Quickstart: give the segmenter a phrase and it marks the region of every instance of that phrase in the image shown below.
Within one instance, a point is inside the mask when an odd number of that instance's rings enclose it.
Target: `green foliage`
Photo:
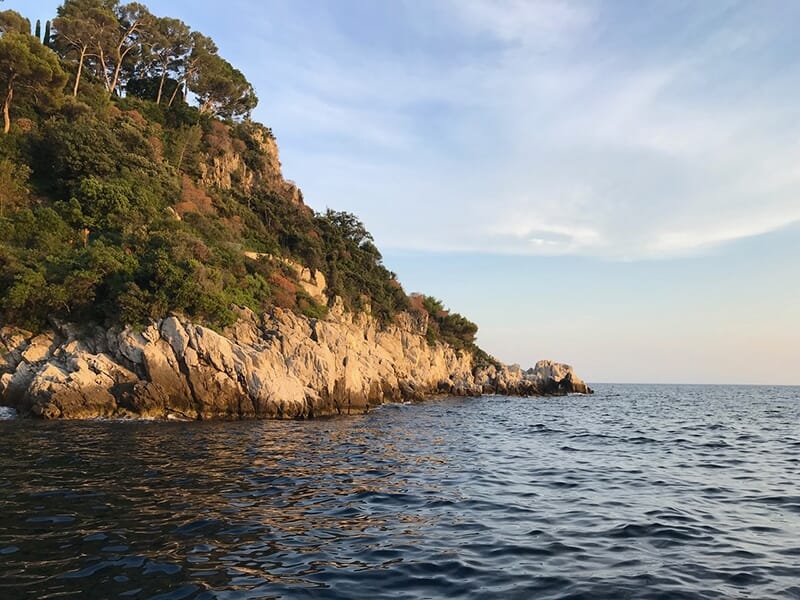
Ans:
[[[127,94],[141,99],[148,100],[160,103],[160,95],[165,93],[168,97],[174,93],[179,85],[178,81],[172,78],[157,76],[153,76],[131,79],[129,79],[126,86],[126,90]]]
[[[100,76],[97,58],[102,52],[103,56],[108,48],[108,35],[114,22],[114,15],[110,8],[103,3],[90,0],[65,0],[64,4],[58,8],[58,15],[53,22],[54,34],[51,47],[66,61],[73,63],[74,69],[72,74],[74,81],[72,91],[73,98],[77,96],[84,73],[84,68],[96,78]]]
[[[317,223],[322,233],[323,248],[325,253],[326,272],[329,294],[341,296],[348,308],[358,311],[368,309],[381,321],[388,322],[397,311],[407,309],[408,300],[394,273],[390,272],[382,263],[382,256],[374,244],[372,236],[355,216],[349,213],[329,210],[324,215],[317,216]]]
[[[369,311],[384,324],[411,306],[394,273],[387,269],[370,233],[355,215],[330,210],[318,215],[302,203],[302,195],[280,178],[272,131],[247,119],[256,102],[254,91],[242,74],[218,55],[214,41],[173,19],[154,18],[144,6],[109,0],[65,0],[54,22],[53,52],[32,35],[17,30],[31,25],[17,13],[0,12],[0,83],[13,99],[17,126],[0,138],[0,322],[40,329],[52,318],[136,325],[177,312],[220,329],[236,320],[235,306],[246,306],[257,312],[277,305],[320,320],[329,309],[306,294],[287,258],[327,277],[329,303],[338,295],[350,311]],[[424,297],[421,308],[430,314],[429,343],[444,341],[482,356],[473,344],[477,327],[459,314],[450,314],[436,298]],[[72,71],[71,97],[62,97],[66,78],[58,59]],[[199,107],[184,101],[187,88],[198,98]],[[241,165],[222,176],[218,172],[224,163]],[[128,85],[126,98],[113,94],[119,85]]]
[[[257,103],[255,91],[244,75],[218,54],[218,49],[211,39],[198,32],[192,32],[186,24],[177,19],[154,16],[144,5],[134,2],[122,5],[116,0],[65,0],[53,22],[52,46],[71,67],[73,98],[77,96],[85,82],[96,82],[103,86],[107,96],[119,95],[120,88],[126,88],[129,94],[170,106],[187,99],[186,90],[192,91],[199,100],[199,112],[226,119],[248,118]],[[14,15],[8,17],[10,27],[22,27]],[[0,12],[0,28],[3,23]]]
[[[191,48],[191,41],[190,28],[180,20],[169,18],[157,18],[143,34],[143,41],[150,59],[148,70],[151,74],[146,80],[154,81],[152,100],[159,104],[164,100],[175,97],[180,84],[178,80],[170,76],[180,70]],[[165,86],[166,82],[170,82],[170,86]],[[130,81],[127,88],[130,90]]]
[[[425,309],[433,318],[437,318],[441,314],[446,312],[443,303],[439,300],[432,296],[423,296],[423,300],[422,304]]]
[[[317,319],[324,319],[328,312],[327,306],[318,303],[306,294],[301,292],[298,299],[298,309],[300,313],[307,317]]]
[[[0,220],[4,217],[7,212],[23,206],[27,203],[28,193],[27,185],[30,171],[26,164],[21,164],[7,158],[0,158]]]
[[[482,352],[475,344],[475,338],[478,328],[476,324],[457,313],[452,313],[446,309],[441,300],[431,296],[421,296],[420,308],[428,313],[429,317],[426,337],[430,345],[442,340],[455,348],[469,350],[477,354]]]
[[[0,35],[0,96],[3,100],[4,133],[9,133],[11,124],[10,115],[12,102],[17,101],[34,99],[41,108],[50,108],[58,104],[61,91],[66,81],[66,75],[62,69],[56,55],[28,32],[21,32],[11,29]]]
[[[439,320],[440,333],[442,340],[457,348],[468,348],[474,344],[475,336],[477,333],[477,325],[456,312],[452,314],[448,314]]]
[[[0,11],[0,34],[4,34],[10,32],[24,33],[27,34],[31,32],[31,25],[29,20],[13,10],[7,10],[5,11]]]
[[[209,113],[222,118],[231,119],[241,117],[248,117],[258,102],[254,89],[241,72],[216,54],[208,54],[202,62],[202,66],[195,78],[189,81],[189,89],[196,94],[200,103],[200,113]]]
[[[493,366],[498,369],[503,365],[497,359],[480,348],[474,345],[472,349],[473,357],[473,364],[474,368],[483,368]]]

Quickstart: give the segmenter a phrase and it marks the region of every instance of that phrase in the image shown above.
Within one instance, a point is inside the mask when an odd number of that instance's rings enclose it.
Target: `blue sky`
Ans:
[[[275,130],[286,176],[297,181],[311,207],[353,211],[363,220],[408,291],[430,292],[478,323],[480,344],[500,359],[527,366],[544,357],[571,363],[588,381],[800,383],[800,39],[796,34],[800,2],[763,0],[758,2],[449,0],[368,1],[248,0],[173,2],[145,2],[156,14],[175,16],[214,38],[223,54],[252,80],[262,101],[254,116]],[[34,19],[52,16],[58,1],[7,0],[4,4]]]

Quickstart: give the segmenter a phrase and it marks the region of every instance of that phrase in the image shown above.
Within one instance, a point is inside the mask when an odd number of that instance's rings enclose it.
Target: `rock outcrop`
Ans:
[[[306,418],[318,416],[363,413],[382,403],[409,400],[417,401],[434,394],[477,395],[488,393],[524,395],[592,393],[567,365],[543,361],[525,372],[519,366],[474,368],[472,356],[443,344],[429,345],[420,324],[411,315],[401,314],[393,325],[382,327],[369,315],[348,313],[337,303],[324,320],[310,319],[276,308],[260,317],[247,309],[241,309],[237,324],[220,333],[172,315],[143,329],[82,329],[63,323],[47,334],[34,335],[8,327],[0,329],[0,405],[14,407],[20,414],[48,418],[91,418],[95,417],[208,419],[219,418]]]
[[[266,253],[262,253],[250,251],[244,251],[243,255],[251,260],[258,260],[262,258],[266,258],[278,261],[288,266],[294,273],[296,280],[308,295],[318,303],[324,305],[327,303],[326,289],[327,285],[324,274],[318,270],[313,270],[287,258],[279,257]]]
[[[237,186],[248,195],[256,186],[298,205],[303,205],[303,194],[295,183],[285,179],[282,173],[278,145],[271,131],[267,128],[252,122],[243,126],[246,130],[248,142],[252,149],[251,156],[258,157],[254,164],[248,164],[244,156],[248,146],[243,140],[231,137],[231,127],[215,120],[205,138],[208,151],[202,158],[199,167],[201,173],[200,182],[204,187],[229,190]]]

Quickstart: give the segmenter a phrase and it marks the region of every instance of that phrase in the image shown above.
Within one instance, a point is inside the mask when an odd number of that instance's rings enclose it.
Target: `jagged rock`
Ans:
[[[0,373],[8,374],[13,372],[22,360],[22,351],[27,347],[28,341],[32,336],[31,333],[21,329],[10,327],[2,327],[0,330]]]
[[[423,336],[426,326],[417,315],[399,315],[395,324],[381,328],[371,315],[347,313],[340,302],[334,302],[326,319],[310,319],[275,307],[260,317],[248,309],[238,309],[238,322],[221,334],[173,315],[136,332],[132,328],[86,331],[61,323],[56,330],[38,336],[7,328],[0,329],[1,359],[0,404],[15,407],[20,413],[47,418],[122,417],[200,419],[229,418],[302,418],[367,412],[372,407],[391,401],[418,401],[437,393],[477,396],[486,393],[528,395],[591,392],[569,366],[542,360],[526,372],[517,366],[473,368],[472,355],[441,344],[429,345]]]
[[[236,183],[247,195],[255,188],[259,187],[278,195],[297,205],[303,205],[303,194],[294,182],[284,179],[279,158],[279,149],[274,137],[270,131],[256,124],[246,124],[248,137],[257,150],[254,154],[259,157],[258,163],[249,167],[244,158],[243,153],[244,148],[238,147],[230,134],[230,127],[216,121],[212,126],[213,151],[205,155],[199,165],[201,174],[200,181],[202,185],[208,188],[214,187],[226,190],[231,189]]]
[[[247,259],[256,260],[267,258],[280,262],[291,268],[294,272],[298,282],[305,292],[313,299],[317,302],[323,305],[327,303],[327,298],[326,293],[327,283],[324,274],[318,270],[312,270],[288,258],[275,256],[270,254],[251,251],[245,251],[242,253]]]
[[[523,371],[518,364],[498,369],[492,365],[479,370],[475,377],[476,384],[480,386],[484,393],[494,393],[525,396],[577,393],[590,394],[594,392],[574,373],[573,368],[569,365],[546,360],[541,360],[533,368]]]
[[[55,338],[54,333],[50,332],[36,336],[30,340],[26,349],[21,353],[21,359],[28,363],[36,363],[47,359],[50,355]]]
[[[145,346],[142,354],[145,373],[148,380],[157,384],[159,388],[158,397],[164,398],[164,407],[171,407],[179,411],[187,413],[193,411],[192,395],[185,376],[181,371],[180,365],[172,346],[164,339],[160,339],[155,342]]]
[[[190,339],[188,334],[176,316],[171,316],[163,320],[160,330],[162,337],[169,343],[173,350],[175,355],[178,359],[182,358],[189,344]]]

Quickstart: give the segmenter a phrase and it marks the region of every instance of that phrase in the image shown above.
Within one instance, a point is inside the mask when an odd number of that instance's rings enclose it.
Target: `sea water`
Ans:
[[[16,419],[0,421],[0,598],[710,598],[800,598],[800,387],[598,385],[595,396],[446,398],[419,404],[386,406],[368,415],[301,422],[41,422]]]

